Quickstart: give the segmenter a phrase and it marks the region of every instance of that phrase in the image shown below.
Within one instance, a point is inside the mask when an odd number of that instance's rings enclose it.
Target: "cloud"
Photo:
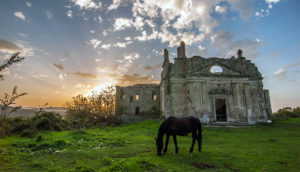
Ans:
[[[45,54],[46,52],[42,50],[32,47],[29,42],[20,40],[17,40],[16,42],[16,46],[17,44],[20,48],[21,46],[22,51],[21,52],[22,56],[28,57],[29,56],[34,56],[35,54],[35,52],[39,52]]]
[[[93,30],[88,31],[93,34],[96,32]]]
[[[121,2],[121,0],[113,0],[113,3],[108,7],[108,11],[114,10],[118,8],[120,6]]]
[[[101,24],[103,21],[104,20],[100,17],[102,16],[98,16],[98,19]]]
[[[23,20],[27,20],[26,19],[23,13],[24,12],[19,11],[15,11],[17,12],[14,12],[14,15],[19,18]]]
[[[111,44],[104,44],[100,47],[104,49],[109,49],[111,46]]]
[[[62,64],[58,64],[52,63],[52,64],[56,69],[60,70],[64,70],[64,68]]]
[[[218,4],[215,8],[215,11],[218,13],[222,13],[220,14],[225,13],[227,12],[227,7],[225,6],[219,6]]]
[[[278,80],[284,80],[288,79],[287,73],[288,71],[289,70],[296,67],[300,66],[300,61],[297,62],[292,64],[289,64],[282,67],[274,73]]]
[[[49,20],[52,19],[53,16],[51,12],[50,11],[46,11],[45,13],[47,17]]]
[[[259,57],[258,49],[265,43],[261,40],[256,38],[257,39],[255,39],[233,40],[234,36],[230,33],[225,31],[221,31],[211,36],[211,38],[210,47],[214,47],[217,51],[216,56],[223,57],[228,57],[235,56],[238,49],[242,49],[244,53],[244,56],[249,59],[254,59],[258,57]]]
[[[108,35],[108,34],[107,30],[103,30],[102,34],[103,34],[104,37]]]
[[[31,7],[32,5],[29,1],[25,3],[27,7]]]
[[[120,42],[118,42],[114,44],[114,48],[115,47],[125,48],[126,47],[126,43]]]
[[[14,43],[1,39],[0,40],[0,52],[7,53],[12,53],[10,54],[22,51],[22,48]]]
[[[23,37],[27,37],[27,35],[23,33],[18,33],[18,35]]]
[[[76,72],[72,74],[85,78],[95,79],[98,77],[94,74],[90,73],[84,73],[76,71]]]
[[[137,53],[133,53],[125,55],[124,54],[124,59],[130,61],[128,62],[132,62],[134,60],[139,58],[141,56]]]
[[[92,48],[96,48],[100,45],[101,41],[100,40],[93,38],[95,39],[91,39],[90,42],[90,44],[94,47]]]
[[[273,3],[277,3],[281,0],[264,0],[267,1],[265,2],[269,4]]]
[[[80,9],[85,9],[89,10],[94,9],[100,9],[102,7],[102,3],[100,2],[101,1],[97,2],[93,0],[71,0],[71,2],[72,2],[76,5],[80,7]]]
[[[73,17],[72,11],[70,10],[68,11],[66,12],[68,13],[66,13],[68,17],[72,19]]]
[[[133,25],[133,21],[131,19],[120,17],[122,18],[117,18],[115,21],[114,26],[113,24],[114,30],[114,31],[123,30],[126,28],[131,27]]]
[[[145,66],[144,67],[145,70],[149,70],[153,71],[161,68],[162,67],[162,63],[159,63],[159,64],[152,66],[147,65]]]
[[[110,77],[117,81],[116,85],[123,86],[125,86],[137,84],[141,84],[158,83],[159,81],[154,79],[153,76],[146,75],[144,76],[140,75],[135,73],[135,74],[130,75],[126,74],[122,75],[110,74]]]

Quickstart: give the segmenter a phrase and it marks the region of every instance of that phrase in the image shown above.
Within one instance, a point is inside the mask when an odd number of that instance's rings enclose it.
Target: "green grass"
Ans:
[[[195,152],[191,154],[188,152],[191,145],[191,135],[183,137],[178,136],[179,154],[174,155],[174,145],[171,137],[170,140],[167,154],[163,156],[157,156],[154,138],[156,136],[160,121],[151,120],[125,125],[113,127],[107,127],[99,129],[88,129],[83,132],[78,131],[46,132],[40,133],[42,140],[38,142],[37,137],[33,138],[23,138],[15,136],[4,139],[0,139],[0,171],[186,171],[184,172],[201,170],[214,171],[300,171],[300,118],[277,121],[273,125],[263,126],[253,126],[233,128],[229,127],[210,127],[204,126],[203,132],[203,148],[201,153]]]

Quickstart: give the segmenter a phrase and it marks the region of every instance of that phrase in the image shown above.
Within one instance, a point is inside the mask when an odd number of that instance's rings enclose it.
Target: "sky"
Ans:
[[[214,57],[229,58],[236,55],[237,49],[242,49],[245,57],[255,63],[264,78],[264,88],[269,89],[273,111],[286,106],[295,107],[300,105],[300,36],[299,32],[300,24],[300,0],[143,0],[42,0],[0,0],[0,65],[15,52],[21,52],[21,56],[26,58],[22,62],[13,65],[3,73],[5,79],[0,82],[0,97],[3,97],[5,92],[12,92],[13,86],[18,86],[18,92],[25,92],[29,94],[20,98],[15,102],[24,106],[41,106],[48,102],[50,106],[62,106],[73,97],[79,94],[89,95],[92,91],[96,91],[108,85],[130,85],[138,83],[159,83],[163,58],[162,53],[164,48],[168,48],[171,61],[176,57],[176,49],[181,40],[185,41],[187,56],[199,55],[206,58]]]

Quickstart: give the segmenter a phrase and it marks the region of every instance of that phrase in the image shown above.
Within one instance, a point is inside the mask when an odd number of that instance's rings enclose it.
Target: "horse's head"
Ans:
[[[159,156],[163,154],[161,153],[163,148],[163,141],[159,139],[155,138],[157,150],[157,153]]]

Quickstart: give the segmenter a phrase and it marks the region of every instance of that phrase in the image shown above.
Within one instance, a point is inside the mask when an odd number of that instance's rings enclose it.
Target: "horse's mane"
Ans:
[[[165,125],[166,127],[166,122],[165,121],[160,125],[157,137],[157,139],[162,141],[164,133],[165,133],[165,127],[166,129]]]

